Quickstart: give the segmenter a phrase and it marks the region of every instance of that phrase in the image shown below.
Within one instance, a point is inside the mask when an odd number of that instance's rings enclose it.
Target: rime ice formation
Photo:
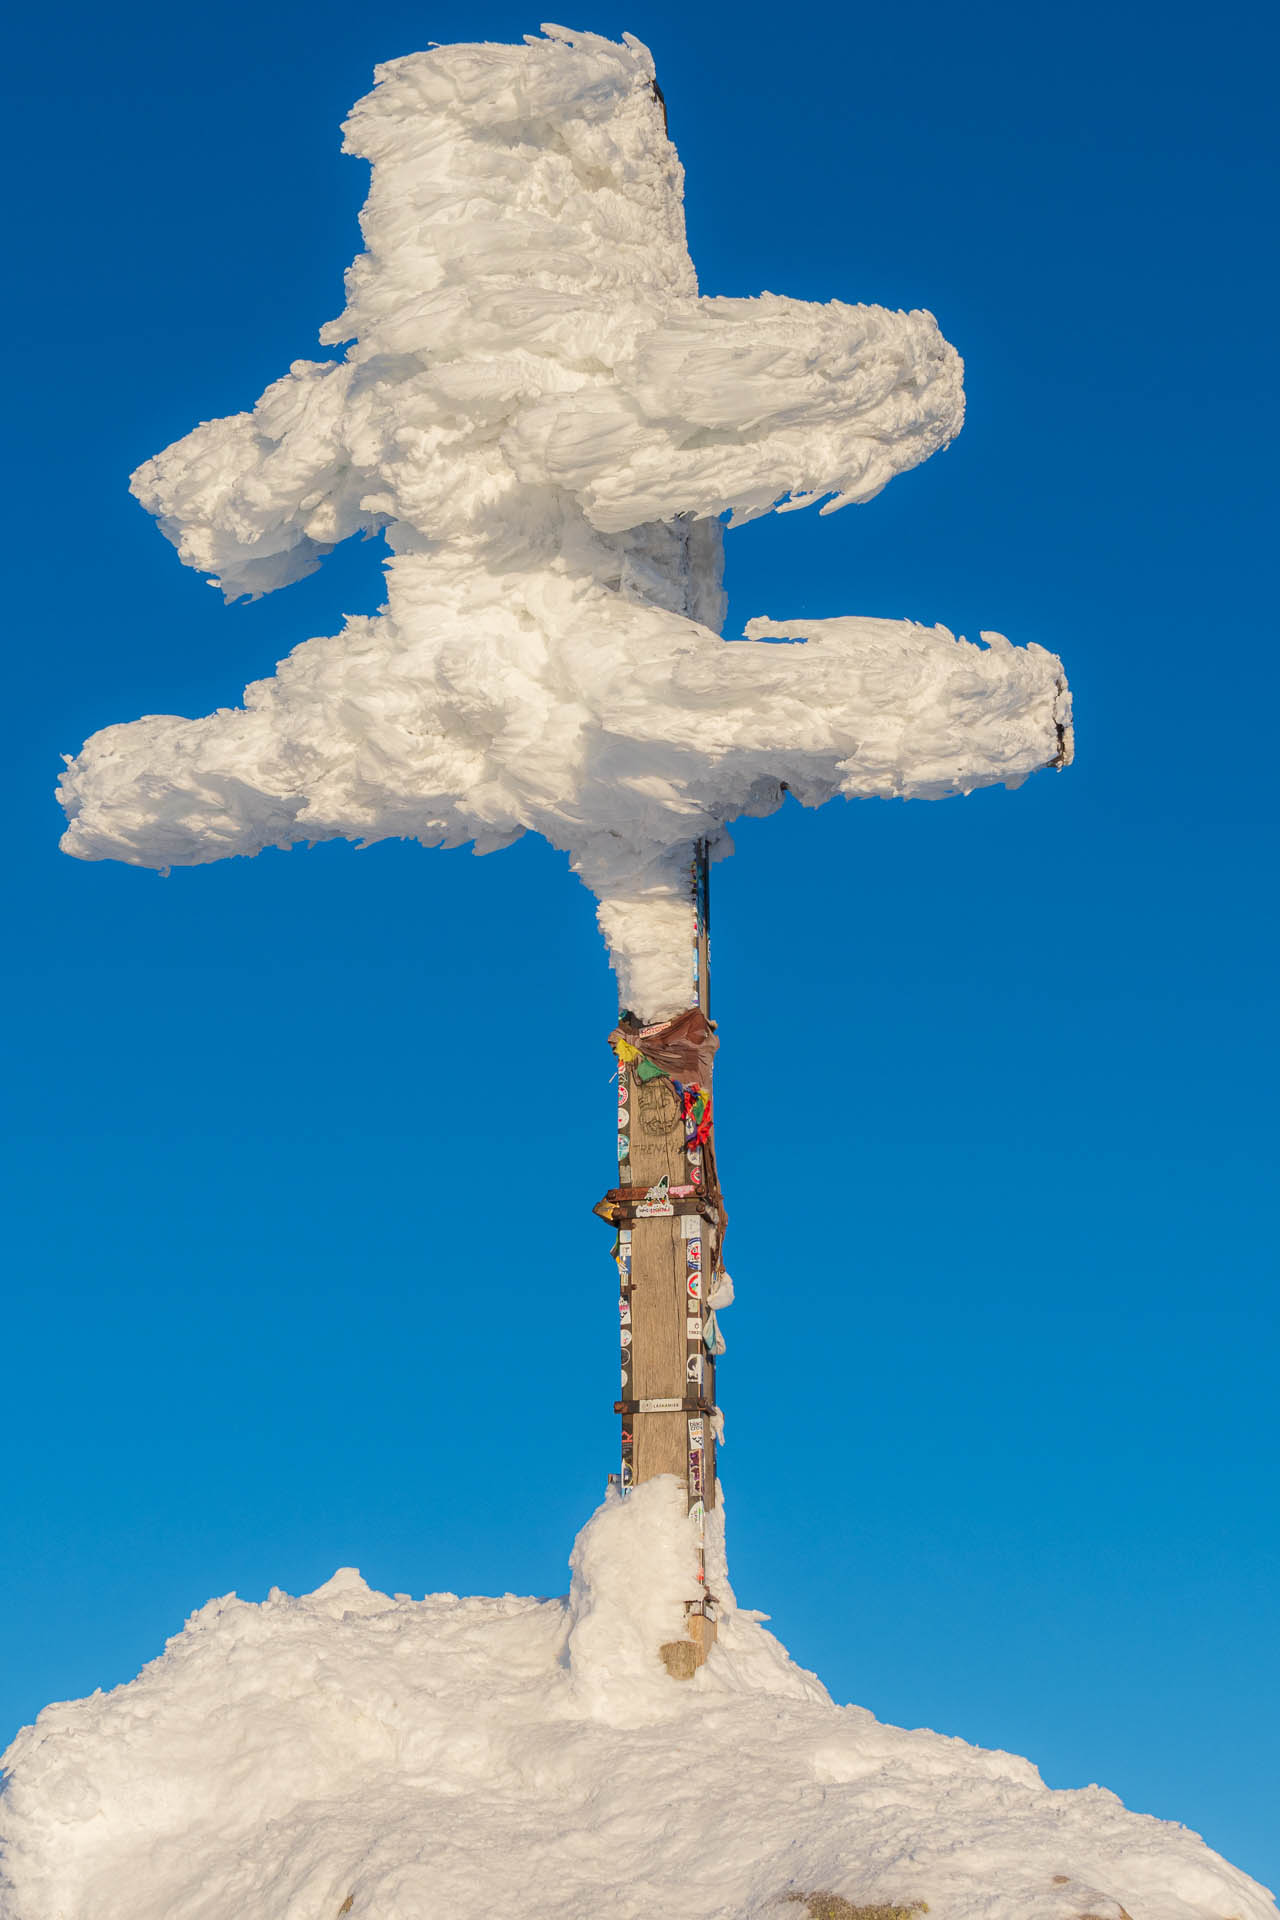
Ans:
[[[722,517],[864,501],[954,437],[963,417],[961,362],[929,314],[781,298],[700,298],[684,239],[682,180],[645,47],[549,27],[523,46],[448,46],[388,63],[346,124],[347,149],[373,162],[362,253],[347,275],[347,310],[320,337],[350,347],[342,362],[296,362],[250,412],[202,425],[137,471],[132,487],[188,564],[211,574],[228,598],[269,592],[309,574],[337,541],[382,528],[391,551],[386,608],[300,646],[235,709],[194,720],[158,715],[95,733],[61,779],[68,853],[163,868],[322,839],[404,837],[489,852],[532,830],[563,850],[596,896],[625,1005],[652,1019],[692,1000],[687,872],[695,838],[727,851],[726,821],[776,809],[785,787],[808,806],[838,795],[936,797],[1023,778],[1070,757],[1070,700],[1057,658],[986,634],[986,648],[901,620],[752,621],[742,642],[722,641]]]
[[[138,1679],[107,1694],[47,1708],[4,1756],[12,1775],[0,1806],[7,1890],[0,1893],[4,1920],[383,1920],[638,1920],[805,1920],[787,1893],[829,1890],[859,1902],[926,1902],[934,1920],[1277,1920],[1269,1895],[1183,1827],[1130,1812],[1100,1787],[1051,1792],[1028,1761],[933,1733],[884,1727],[862,1708],[836,1706],[749,1612],[738,1611],[719,1566],[720,1640],[692,1683],[669,1680],[656,1647],[681,1625],[692,1552],[682,1488],[659,1478],[600,1509],[578,1538],[569,1600],[387,1597],[345,1569],[312,1595],[250,1604],[229,1596],[203,1606]]]

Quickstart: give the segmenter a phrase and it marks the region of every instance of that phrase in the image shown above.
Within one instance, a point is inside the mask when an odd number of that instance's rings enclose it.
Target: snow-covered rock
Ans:
[[[1183,1827],[1130,1813],[1102,1787],[1051,1792],[1028,1761],[932,1733],[883,1727],[861,1708],[837,1706],[751,1613],[737,1608],[724,1573],[721,1539],[710,1540],[709,1578],[723,1605],[719,1642],[692,1683],[668,1679],[656,1650],[678,1628],[692,1561],[682,1493],[674,1480],[656,1480],[602,1506],[578,1537],[568,1600],[382,1596],[347,1568],[310,1596],[211,1600],[131,1684],[44,1710],[4,1756],[11,1775],[0,1808],[4,1920],[407,1920],[785,1920],[806,1911],[786,1896],[825,1890],[859,1902],[926,1903],[933,1920],[1277,1920],[1270,1896]]]

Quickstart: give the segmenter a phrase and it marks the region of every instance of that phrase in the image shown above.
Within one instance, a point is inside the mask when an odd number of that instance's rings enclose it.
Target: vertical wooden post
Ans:
[[[705,1017],[710,1020],[710,863],[708,842],[703,838],[695,843],[693,876],[695,923],[695,970],[698,1006]]]
[[[706,1337],[709,1295],[719,1266],[723,1218],[711,1134],[711,1061],[716,1041],[709,1031],[709,919],[708,846],[698,842],[691,867],[693,970],[697,993],[697,1013],[645,1027],[624,1013],[614,1040],[618,1055],[619,1186],[596,1209],[619,1228],[616,1255],[621,1281],[622,1493],[660,1474],[674,1474],[685,1487],[691,1526],[701,1543],[706,1515],[715,1506],[715,1357]],[[688,1636],[661,1649],[665,1665],[674,1677],[691,1677],[715,1638],[714,1597],[707,1595],[699,1543],[699,1591],[688,1595]]]

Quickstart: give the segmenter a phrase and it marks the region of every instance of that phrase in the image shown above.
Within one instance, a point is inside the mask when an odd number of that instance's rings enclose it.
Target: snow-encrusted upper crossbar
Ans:
[[[95,733],[61,779],[68,853],[163,868],[336,836],[499,848],[531,829],[565,851],[597,897],[625,1005],[652,1019],[691,1000],[687,859],[696,837],[727,850],[726,821],[775,809],[785,786],[807,805],[841,794],[935,797],[1021,779],[1070,755],[1069,697],[1057,658],[986,635],[986,648],[901,620],[752,621],[742,642],[722,641],[722,516],[864,501],[954,437],[963,415],[961,363],[929,314],[781,298],[700,298],[683,231],[682,180],[645,47],[549,27],[522,46],[448,46],[388,63],[346,124],[347,149],[373,161],[362,254],[347,274],[347,309],[321,339],[350,345],[342,362],[296,362],[250,412],[204,424],[139,469],[132,486],[188,564],[211,574],[229,599],[271,591],[307,575],[339,540],[383,528],[392,552],[386,607],[299,647],[235,709],[194,720],[158,715]]]

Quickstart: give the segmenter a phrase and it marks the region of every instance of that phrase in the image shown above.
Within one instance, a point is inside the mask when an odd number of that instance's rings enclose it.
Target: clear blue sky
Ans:
[[[727,1317],[725,1474],[736,1585],[841,1699],[1033,1757],[1053,1785],[1109,1784],[1132,1806],[1182,1820],[1259,1877],[1280,1882],[1276,1470],[1274,851],[1274,274],[1268,255],[1273,18],[1259,6],[776,8],[603,0],[577,23],[651,42],[688,174],[689,237],[705,290],[928,305],[966,358],[970,421],[955,447],[863,509],[766,521],[730,537],[731,618],[860,612],[999,629],[1062,653],[1077,695],[1078,762],[1067,774],[936,806],[856,804],[750,824],[715,879],[720,1138],[739,1303]],[[0,1717],[6,1735],[45,1703],[127,1679],[208,1595],[310,1589],[346,1562],[389,1590],[562,1591],[568,1545],[615,1463],[615,1283],[593,1201],[610,1181],[612,987],[586,895],[538,842],[489,858],[343,845],[157,877],[58,855],[57,756],[109,721],[228,705],[293,644],[379,602],[379,549],[344,550],[288,593],[232,611],[178,560],[125,490],[130,468],[201,419],[247,406],[339,309],[365,169],[338,153],[338,121],[378,61],[438,39],[515,38],[539,18],[506,5],[125,4],[29,9],[10,120],[9,462],[8,858],[7,1371]]]

